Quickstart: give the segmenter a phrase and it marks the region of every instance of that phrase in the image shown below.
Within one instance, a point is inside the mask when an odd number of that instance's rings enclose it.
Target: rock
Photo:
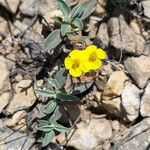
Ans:
[[[108,47],[109,43],[109,37],[108,33],[107,24],[105,23],[101,23],[98,30],[97,37],[101,42],[102,43],[102,47],[104,48]]]
[[[112,73],[109,78],[106,86],[103,93],[102,99],[104,100],[108,99],[112,99],[113,98],[121,95],[123,90],[125,81],[129,79],[128,78],[124,72],[120,71],[116,71]]]
[[[147,83],[147,82],[150,77],[150,57],[148,56],[141,56],[139,57],[134,57],[128,58],[124,61],[125,67],[131,76],[132,76],[136,83],[140,88],[144,88]]]
[[[149,56],[150,56],[150,43],[146,43],[144,51],[144,55]]]
[[[17,10],[20,3],[20,0],[7,0],[9,1],[5,0],[0,0],[0,5],[1,5],[7,9],[9,11],[14,14],[15,14]]]
[[[117,138],[116,137],[112,144],[114,146],[110,148],[112,149],[110,150],[144,150],[149,149],[150,137],[150,118],[148,118],[141,121],[141,122],[132,127],[127,130]]]
[[[16,36],[20,34],[22,34],[22,32],[26,30],[28,27],[27,25],[22,22],[21,22],[18,20],[17,20],[11,25],[11,29],[12,31],[14,36]]]
[[[68,146],[74,147],[75,149],[86,150],[91,150],[98,146],[100,142],[104,141],[110,138],[111,138],[112,134],[112,129],[109,121],[105,119],[91,119],[88,123],[82,122],[81,122],[77,125],[77,129],[74,131],[73,136],[71,132],[70,137],[71,135],[69,142],[68,141]]]
[[[116,98],[108,100],[102,100],[101,107],[105,109],[107,112],[113,116],[116,116],[120,118],[122,117],[121,101],[121,98],[119,97]]]
[[[21,133],[17,132],[19,131],[15,132],[5,126],[4,125],[1,119],[0,121],[0,138],[2,141],[1,140],[0,149],[3,150],[20,150],[22,147],[23,145],[23,150],[27,150],[31,148],[31,147],[35,143],[35,139],[32,137],[28,135]],[[32,149],[35,150],[36,150],[35,146],[34,148],[33,146]],[[3,138],[7,137],[6,139]],[[1,139],[5,139],[3,140]],[[11,136],[8,136],[9,135]]]
[[[0,75],[1,73],[0,80],[0,94],[2,94],[2,93],[7,91],[10,90],[10,84],[9,77],[10,73],[8,63],[7,65],[7,60],[2,56],[0,56]]]
[[[5,106],[6,108],[6,106],[8,103],[10,99],[11,95],[9,91],[11,88],[10,82],[9,79],[10,72],[13,67],[14,67],[14,63],[13,63],[10,61],[6,59],[2,56],[0,56],[0,75],[1,73],[0,80],[0,114]]]
[[[35,103],[36,99],[36,97],[33,90],[33,87],[29,87],[32,85],[30,85],[32,81],[30,80],[24,80],[20,81],[17,85],[16,83],[16,89],[15,87],[16,93],[13,98],[9,104],[6,109],[6,111],[8,114],[12,114],[20,110],[27,109],[28,109]]]
[[[145,89],[145,91],[142,97],[141,101],[141,105],[140,112],[143,117],[149,117],[150,115],[150,81]]]
[[[141,31],[136,19],[133,19],[132,21],[131,19],[130,26],[135,33],[139,35],[141,35]]]
[[[57,1],[58,0],[50,0],[52,1],[46,0],[24,0],[22,4],[20,6],[20,11],[25,15],[31,16],[32,17],[39,14],[40,15],[41,15],[46,19],[48,23],[52,23],[55,21],[52,19],[55,15],[56,16],[62,17],[62,14],[60,10],[58,10]]]
[[[127,121],[131,122],[135,120],[139,115],[140,103],[140,94],[143,92],[135,86],[135,85],[130,82],[126,82],[125,87],[123,90],[121,97],[122,97],[122,105],[124,112],[125,117],[124,120]]]
[[[139,55],[143,54],[145,43],[145,41],[142,36],[137,35],[128,25],[125,21],[124,18],[120,18],[123,16],[120,16],[119,19],[114,17],[109,20],[108,23],[108,29],[110,36],[110,45],[119,50],[121,50],[126,53],[134,54],[135,55]]]
[[[90,20],[87,26],[89,27],[87,29],[86,32],[89,32],[89,37],[91,38],[95,38],[96,36],[96,35],[98,28],[98,22],[93,16],[89,18],[91,19]]]
[[[27,112],[24,110],[22,110],[17,112],[10,118],[5,120],[4,123],[6,125],[9,127],[13,127],[23,118],[27,115]]]
[[[150,1],[148,0],[143,0],[142,2],[143,10],[144,8],[143,12],[144,10],[144,16],[150,19],[150,8],[149,10],[150,6]]]
[[[1,95],[0,96],[0,114],[2,112],[3,108],[5,108],[9,102],[9,101],[11,97],[11,96],[10,92],[6,92]]]
[[[112,122],[111,126],[112,124],[112,129],[117,132],[118,131],[120,130],[120,124],[118,120],[116,120],[112,121]]]
[[[0,32],[3,36],[4,33],[4,35],[8,33],[8,24],[7,20],[6,20],[2,17],[0,15]]]

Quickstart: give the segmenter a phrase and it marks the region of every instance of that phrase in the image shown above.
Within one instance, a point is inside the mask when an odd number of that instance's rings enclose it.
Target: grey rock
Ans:
[[[150,137],[150,128],[149,130],[150,124],[150,118],[146,118],[148,119],[145,119],[139,123],[129,129],[123,133],[124,134],[117,138],[116,138],[114,142],[113,141],[114,146],[110,149],[115,150],[147,150],[149,149]]]
[[[121,95],[121,94],[123,90],[125,81],[129,80],[128,79],[128,78],[124,72],[122,71],[116,71],[112,73],[109,78],[105,88],[104,89],[103,95],[102,96],[103,100],[111,99]]]
[[[131,29],[122,16],[118,17],[120,18],[114,18],[116,17],[111,18],[108,22],[108,29],[110,36],[110,44],[115,48],[119,50],[121,50],[126,53],[129,53],[135,55],[139,55],[143,54],[145,43],[145,41],[142,36],[138,35]]]
[[[99,145],[99,143],[108,139],[111,138],[112,134],[112,130],[111,125],[109,121],[105,119],[91,119],[90,121],[86,123],[84,122],[80,122],[77,126],[77,128],[70,139],[68,143],[68,146],[71,146],[77,149],[84,150],[91,150],[95,148]],[[70,136],[72,134],[71,132]]]
[[[145,16],[150,19],[150,1],[148,0],[143,0],[142,3],[144,13],[144,17]]]
[[[34,137],[28,136],[27,134],[18,132],[19,131],[15,132],[12,130],[8,128],[3,124],[2,120],[0,120],[0,139],[2,139],[9,135],[10,135],[8,138],[5,139],[0,142],[0,149],[3,150],[20,150],[22,148],[23,145],[23,149],[23,150],[27,150],[30,149],[30,148],[33,144],[35,141]],[[35,150],[34,146],[32,149]],[[24,144],[25,144],[24,147],[23,144]],[[11,135],[9,134],[13,134]],[[6,141],[6,145],[5,143]]]
[[[20,1],[21,0],[7,0],[9,1],[5,0],[0,0],[0,5],[1,5],[7,9],[9,11],[14,14],[15,14],[18,8]]]
[[[98,30],[97,37],[102,43],[102,47],[105,47],[103,48],[108,47],[109,43],[109,37],[108,33],[107,24],[105,23],[101,23]]]
[[[36,99],[36,97],[33,90],[33,87],[30,85],[32,81],[30,80],[24,80],[20,81],[20,82],[16,84],[15,91],[16,89],[16,94],[14,95],[12,100],[10,102],[6,109],[6,111],[8,114],[12,114],[20,110],[27,109],[28,109],[35,103]]]
[[[141,56],[139,57],[134,57],[128,58],[124,61],[125,67],[131,76],[132,76],[136,83],[140,88],[144,88],[147,83],[147,82],[150,77],[150,57],[148,56]]]
[[[141,105],[140,112],[143,117],[149,117],[150,115],[150,82],[149,82],[145,89],[145,91],[142,97],[141,101]]]
[[[38,14],[42,15],[44,11],[47,11],[47,13],[51,13],[52,10],[56,9],[57,4],[56,2],[58,1],[54,0],[49,0],[51,1],[47,0],[24,0],[20,6],[20,11],[25,15],[32,16],[32,17]],[[48,10],[49,7],[49,12]]]
[[[140,107],[140,95],[142,91],[139,89],[133,84],[129,82],[126,82],[125,87],[123,91],[121,96],[122,98],[122,105],[124,112],[125,118],[123,118],[127,121],[131,122],[135,120],[139,115]]]

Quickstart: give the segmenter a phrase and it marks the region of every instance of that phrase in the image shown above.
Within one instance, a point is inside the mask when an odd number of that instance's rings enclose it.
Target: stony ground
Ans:
[[[67,137],[63,134],[56,136],[54,140],[54,149],[81,150],[146,150],[150,149],[150,84],[149,80],[150,78],[150,0],[127,0],[125,5],[120,5],[112,0],[97,0],[95,10],[85,22],[85,28],[83,33],[88,44],[94,44],[105,49],[108,57],[101,69],[97,79],[94,85],[83,97],[80,104],[68,104],[67,106],[71,119],[75,124],[74,128]],[[55,55],[51,56],[51,53],[42,51],[44,41],[47,36],[55,26],[52,18],[61,14],[57,6],[57,0],[0,0],[0,92],[0,150],[16,150],[41,149],[36,133],[37,129],[37,120],[39,113],[41,101],[33,92],[34,87],[43,87],[45,83],[43,79],[49,75],[51,75],[58,70],[58,66],[62,61],[60,49],[58,49]],[[81,3],[87,0],[67,0],[71,6]],[[68,118],[64,116],[61,122],[68,122]],[[79,39],[76,44],[81,44],[83,39]],[[63,45],[61,49],[66,50],[66,47]],[[50,149],[49,147],[44,149]]]

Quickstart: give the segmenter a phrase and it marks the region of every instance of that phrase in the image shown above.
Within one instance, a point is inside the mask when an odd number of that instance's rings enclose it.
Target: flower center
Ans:
[[[79,64],[79,60],[74,60],[72,65],[72,69],[74,69],[74,70],[79,67],[80,63]]]
[[[89,61],[93,62],[96,61],[97,57],[96,53],[92,53],[89,57]]]

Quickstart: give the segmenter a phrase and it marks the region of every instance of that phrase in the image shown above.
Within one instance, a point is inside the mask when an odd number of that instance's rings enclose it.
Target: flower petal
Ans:
[[[78,58],[80,55],[82,51],[80,50],[76,50],[76,49],[72,51],[69,53],[69,56],[72,58]]]
[[[77,77],[81,76],[82,72],[80,68],[76,68],[78,69],[70,69],[69,71],[70,75],[74,76],[72,77]]]
[[[91,45],[87,47],[86,50],[87,52],[96,51],[97,47],[95,45]]]
[[[97,61],[91,62],[89,61],[87,62],[85,67],[88,67],[89,70],[96,70],[100,68],[102,64],[101,60],[97,59],[95,60]]]
[[[69,69],[71,68],[72,64],[73,63],[71,58],[70,57],[66,57],[64,63],[66,68]]]
[[[106,52],[100,48],[99,47],[96,51],[97,57],[100,59],[105,59],[106,57]]]

